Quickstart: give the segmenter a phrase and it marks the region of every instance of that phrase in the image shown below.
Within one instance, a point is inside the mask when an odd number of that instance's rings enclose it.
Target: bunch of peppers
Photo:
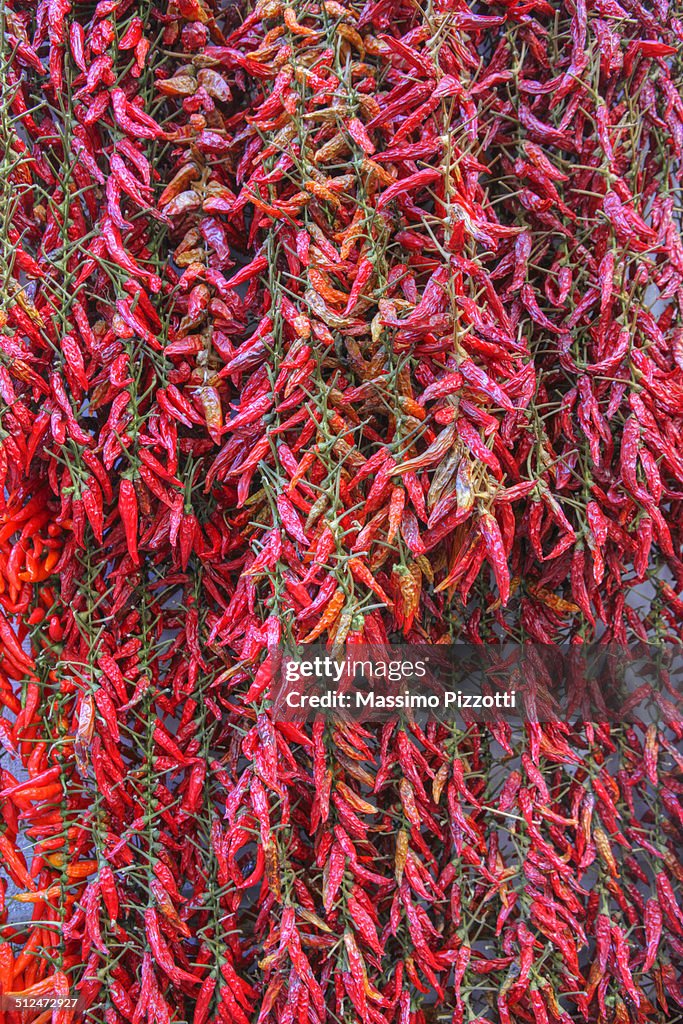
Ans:
[[[22,995],[35,1009],[3,1009],[7,1023],[88,1020],[113,1024],[486,1024],[637,1024],[680,1020],[683,1013],[683,720],[673,698],[658,694],[655,721],[497,725],[289,723],[274,718],[268,699],[273,649],[282,643],[563,643],[680,644],[683,637],[683,246],[681,242],[683,22],[670,0],[263,0],[229,3],[212,0],[9,0],[3,5],[0,115],[3,308],[0,329],[0,999]]]

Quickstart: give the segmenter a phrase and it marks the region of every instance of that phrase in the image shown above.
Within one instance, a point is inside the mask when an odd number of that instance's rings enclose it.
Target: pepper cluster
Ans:
[[[9,0],[3,5],[0,119],[4,306],[0,318],[0,747],[0,991],[78,996],[84,1019],[107,1023],[456,1024],[677,1021],[683,1012],[682,715],[661,693],[652,724],[479,725],[298,726],[273,720],[267,701],[272,648],[281,642],[591,642],[662,646],[683,639],[683,467],[682,24],[669,0],[428,0],[260,0],[255,4],[173,0],[160,9],[148,0]],[[74,1010],[36,1011],[30,1020],[66,1024]]]

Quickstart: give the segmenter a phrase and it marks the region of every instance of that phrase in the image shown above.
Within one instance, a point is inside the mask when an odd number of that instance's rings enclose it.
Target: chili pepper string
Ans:
[[[125,592],[121,602],[121,593],[115,594],[113,612],[103,607],[107,594],[102,585],[102,564],[98,565],[93,577],[92,569],[91,546],[98,541],[102,542],[102,499],[97,481],[90,476],[86,485],[92,499],[88,502],[75,491],[70,507],[66,505],[66,512],[72,511],[72,523],[76,546],[85,549],[81,556],[77,551],[72,551],[72,562],[67,566],[68,576],[62,578],[62,595],[63,601],[75,596],[74,603],[78,606],[79,596],[86,595],[86,607],[81,620],[72,619],[72,627],[77,624],[79,633],[90,632],[85,638],[89,646],[77,661],[75,656],[81,653],[78,649],[78,643],[70,649],[71,658],[77,663],[84,664],[88,670],[102,675],[102,684],[95,689],[94,695],[86,689],[76,709],[75,720],[78,724],[76,735],[76,756],[81,774],[94,770],[94,781],[101,792],[95,795],[91,812],[95,818],[92,833],[86,840],[87,847],[94,842],[97,860],[91,859],[83,863],[84,870],[75,876],[81,884],[86,877],[97,870],[97,878],[91,881],[82,895],[79,910],[73,919],[64,923],[64,936],[68,939],[80,938],[84,931],[94,948],[89,955],[85,984],[85,989],[91,1001],[101,987],[102,978],[107,977],[111,984],[107,986],[106,1002],[112,1005],[121,1004],[123,997],[117,993],[122,984],[128,1000],[131,982],[139,971],[139,964],[122,960],[117,950],[122,933],[116,919],[116,907],[119,901],[116,883],[113,878],[111,868],[106,863],[105,839],[111,843],[113,836],[118,834],[118,828],[115,823],[120,816],[116,804],[122,805],[121,792],[125,792],[125,802],[133,808],[136,791],[136,778],[139,756],[137,752],[132,762],[130,776],[117,792],[117,788],[123,782],[124,764],[120,754],[112,745],[112,739],[118,740],[119,734],[115,716],[115,702],[120,703],[126,700],[125,686],[119,665],[106,653],[106,643],[103,639],[101,631],[91,630],[91,615],[99,608],[107,625],[111,627],[111,620],[115,618],[116,606],[125,606],[129,597]],[[126,557],[137,562],[135,547],[136,538],[130,527],[130,522],[134,518],[135,494],[131,489],[131,480],[125,476],[121,485],[118,505],[122,516],[124,530],[113,531],[109,538],[120,551],[120,538],[123,533],[130,554],[124,557],[122,568],[126,571],[125,561]],[[154,671],[152,661],[152,653],[144,648],[142,643],[134,638],[137,618],[135,612],[132,616],[127,608],[124,635],[128,634],[127,643],[123,644],[120,654],[125,658],[122,665],[128,676],[134,678],[136,673],[134,669],[135,663],[147,660],[150,671]],[[153,770],[151,752],[155,713],[151,711],[152,703],[148,701],[146,721],[144,727],[148,734],[146,742],[146,767],[148,779],[143,791],[142,820],[154,828],[154,807],[150,805],[150,797],[154,794],[151,782]],[[27,987],[30,992],[31,970],[35,976],[36,968],[42,967],[43,971],[49,965],[44,955],[40,961],[35,954],[46,943],[44,930],[42,940],[40,931],[36,934],[40,943],[33,942],[33,956],[28,949],[36,933],[28,941],[25,955],[28,959],[28,966],[24,962],[21,972],[17,970],[18,960],[15,967],[13,986],[20,989]],[[119,243],[117,234],[108,219],[112,214],[111,199],[109,201],[103,228],[104,235],[114,250],[118,262],[122,262],[128,272],[134,265]],[[121,373],[127,365],[134,365],[134,358],[129,362],[128,356],[122,351],[124,346],[118,344],[119,351],[112,354],[119,363],[113,369],[118,371],[118,378],[112,379],[112,386],[116,389],[127,385],[131,387],[135,382],[131,379],[119,381],[126,375]],[[96,734],[92,744],[92,770],[89,766],[91,759],[88,748],[93,736],[95,707],[104,718],[104,737],[109,752],[102,750],[102,740]],[[75,318],[87,344],[90,339],[95,346],[95,336],[87,321],[82,316]],[[121,297],[116,302],[123,321],[128,313],[129,320],[131,315],[126,308],[130,300],[125,288],[118,292]],[[114,804],[110,820],[105,822],[104,837],[99,827],[102,823],[101,796],[104,803]],[[101,481],[103,476],[105,490],[107,482],[104,470],[97,459],[85,460]],[[99,973],[99,981],[95,969],[102,956],[107,957],[109,964],[113,958],[115,977],[109,976],[108,963]],[[146,584],[140,597],[143,606],[142,615],[142,632],[149,629],[144,606],[149,602]],[[128,953],[136,924],[129,913],[127,915],[128,938],[124,952]],[[109,919],[115,935],[107,940],[106,927],[97,920],[103,910],[104,917]],[[58,855],[64,863],[68,881],[72,866],[73,853],[69,850],[68,861],[63,853]],[[135,889],[135,875],[144,865],[135,865],[128,886],[127,898]],[[56,308],[62,320],[69,305],[60,295]],[[112,407],[120,418],[127,405],[115,400]],[[143,648],[143,659],[134,658],[133,665],[129,664],[130,654],[135,655],[138,648]],[[105,24],[96,25],[96,30],[114,32],[110,21]],[[123,339],[133,336],[133,331],[127,330],[125,324],[119,332]],[[154,929],[150,928],[142,935],[150,944],[153,940]],[[80,963],[80,956],[74,957],[72,940],[70,966]],[[73,480],[75,479],[69,452],[62,452],[71,470]],[[59,826],[66,827],[63,817],[57,821],[52,831],[59,833]],[[163,887],[157,882],[157,898],[163,902]],[[63,675],[70,677],[74,667],[72,663],[66,662],[67,670]],[[84,544],[84,535],[89,525],[94,536],[90,535]],[[97,408],[97,391],[90,403],[91,408]],[[145,166],[143,153],[137,155],[137,163]],[[64,501],[69,491],[63,490],[62,519],[65,511]],[[105,450],[104,463],[115,461]],[[108,680],[113,696],[108,695],[105,684]],[[117,683],[124,688],[123,697],[116,689]],[[41,869],[38,860],[34,860],[33,868]],[[97,583],[98,574],[100,587],[93,590],[93,582]],[[73,682],[70,678],[70,688],[67,692],[74,693]],[[60,690],[68,690],[62,678]],[[113,423],[114,429],[121,427],[120,421]],[[122,149],[126,144],[126,139],[119,140]],[[23,968],[26,968],[27,977],[22,979]],[[156,854],[153,849],[147,853],[152,857]],[[74,435],[81,428],[77,426],[73,428]],[[88,525],[84,521],[84,510],[87,515]],[[69,787],[72,792],[75,788],[69,780]],[[95,732],[102,732],[103,726],[101,725]],[[70,897],[72,904],[75,898],[73,892]],[[109,783],[105,782],[105,775],[109,775]],[[120,764],[121,771],[117,770],[116,763]],[[125,282],[135,286],[135,281]],[[132,968],[131,974],[127,973],[128,967]],[[109,501],[113,497],[110,488]],[[111,429],[111,418],[107,425]],[[112,857],[114,866],[117,858]],[[138,313],[137,324],[141,322]],[[145,957],[150,958],[151,953],[147,953]],[[120,114],[119,121],[125,120]],[[136,419],[140,414],[135,410]],[[81,610],[77,606],[76,615]],[[112,631],[112,639],[117,635]],[[108,386],[105,382],[105,395]],[[40,902],[36,909],[42,908]],[[83,436],[77,435],[82,442]],[[96,263],[89,270],[95,269]],[[64,138],[65,147],[68,141]],[[161,897],[158,892],[161,886]],[[133,941],[133,952],[136,945]],[[123,494],[127,486],[128,492]],[[47,892],[52,893],[49,886]],[[99,321],[101,326],[107,326]]]
[[[89,1020],[324,1020],[400,1021],[674,1020],[681,1007],[680,716],[662,700],[658,726],[529,726],[522,737],[505,728],[291,726],[273,721],[267,706],[268,648],[280,641],[493,641],[501,633],[520,641],[679,641],[681,632],[680,435],[680,23],[667,4],[617,3],[450,5],[264,3],[249,11],[189,0],[167,10],[106,0],[93,10],[54,3],[5,5],[3,67],[4,307],[1,342],[3,520],[0,535],[2,812],[3,904],[0,974],[4,991],[79,991]],[[31,922],[7,909],[33,907]]]

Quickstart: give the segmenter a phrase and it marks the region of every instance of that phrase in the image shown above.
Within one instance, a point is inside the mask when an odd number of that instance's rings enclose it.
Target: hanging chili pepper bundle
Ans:
[[[499,726],[283,724],[269,710],[270,652],[278,643],[493,642],[664,644],[681,643],[681,278],[683,266],[677,199],[683,143],[680,52],[683,28],[673,6],[614,0],[472,4],[347,3],[223,5],[187,0],[164,8],[122,0],[88,6],[12,0],[3,8],[3,310],[0,321],[0,609],[0,983],[3,993],[78,994],[85,1019],[108,1022],[362,1020],[364,1024],[425,1024],[433,1014],[458,1022],[675,1021],[682,1011],[681,714],[662,696],[655,723]]]

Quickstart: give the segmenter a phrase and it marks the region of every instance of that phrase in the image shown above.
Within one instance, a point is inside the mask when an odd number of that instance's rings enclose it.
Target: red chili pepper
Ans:
[[[123,478],[120,483],[119,490],[118,507],[125,535],[128,551],[135,565],[140,566],[140,557],[138,551],[138,503],[135,488],[132,480],[128,478]]]

